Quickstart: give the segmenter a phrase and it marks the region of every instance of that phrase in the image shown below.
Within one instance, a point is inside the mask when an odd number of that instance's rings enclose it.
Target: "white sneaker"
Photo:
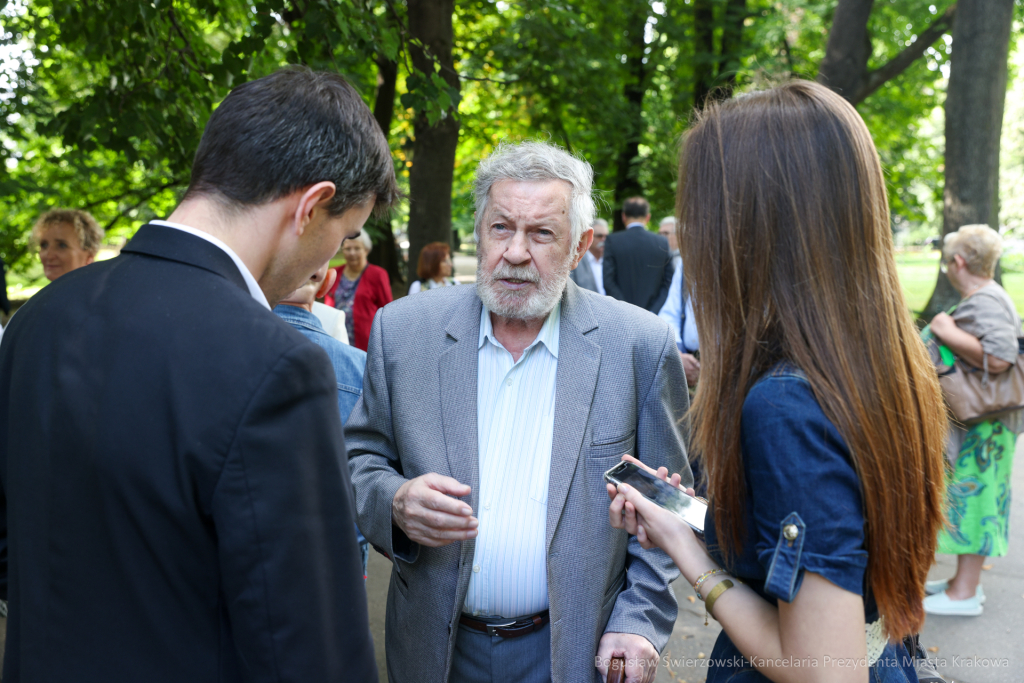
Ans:
[[[974,597],[963,600],[952,600],[945,591],[924,597],[923,605],[926,613],[936,615],[967,616],[978,616],[984,613],[980,598],[976,595]]]
[[[949,580],[936,580],[926,582],[925,587],[925,593],[930,596],[948,590]],[[976,597],[979,598],[981,604],[985,604],[986,598],[982,585],[979,583],[976,589]]]

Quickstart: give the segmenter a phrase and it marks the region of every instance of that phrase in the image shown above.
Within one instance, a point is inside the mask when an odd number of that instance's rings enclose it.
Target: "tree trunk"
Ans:
[[[628,76],[623,90],[629,116],[628,126],[624,132],[624,143],[619,158],[614,196],[615,208],[613,212],[613,230],[620,230],[624,228],[621,212],[622,203],[629,197],[641,194],[643,191],[638,179],[639,146],[643,131],[643,101],[645,89],[646,67],[644,62],[646,46],[644,32],[648,20],[649,6],[646,1],[633,0],[627,28],[628,37],[627,60],[626,65]]]
[[[414,118],[414,139],[410,177],[409,261],[407,270],[409,281],[415,280],[419,253],[426,244],[437,241],[452,243],[452,223],[451,202],[454,162],[460,127],[454,110],[449,110],[446,116],[431,126],[425,115],[421,113]],[[455,71],[452,57],[454,0],[408,0],[408,23],[411,37],[420,41],[429,51],[429,56],[417,45],[410,45],[413,66],[428,77],[435,72],[434,57],[441,66],[440,75],[452,87],[459,88],[459,78]]]
[[[721,56],[719,60],[717,78],[723,88],[722,96],[723,100],[731,97],[736,81],[736,76],[742,65],[741,61],[744,50],[744,43],[743,38],[744,24],[749,14],[746,0],[728,0],[724,13],[721,49]]]
[[[964,225],[983,223],[999,230],[998,213],[999,148],[1007,80],[1007,61],[1014,0],[960,0],[954,24],[950,74],[945,105],[945,174],[943,235],[954,232]],[[940,272],[935,290],[922,316],[928,319],[957,302],[959,296]]]
[[[713,0],[694,0],[694,39],[695,47],[693,101],[693,107],[698,110],[702,109],[714,86],[716,75],[716,67],[717,57],[714,47],[714,24]]]
[[[871,44],[867,29],[867,25],[874,0],[839,0],[836,7],[824,57],[819,68],[817,80],[853,103],[867,76],[867,66],[871,51]]]
[[[715,11],[716,0],[694,0],[694,38],[695,46],[693,102],[694,109],[702,109],[709,100],[722,100],[731,98],[744,49],[743,33],[745,21],[749,14],[746,0],[725,0],[716,20]],[[715,49],[715,34],[720,27],[721,31],[720,49]]]
[[[369,262],[384,268],[388,271],[390,281],[393,285],[404,281],[404,274],[393,232],[391,218],[371,218],[368,222],[368,230],[374,238],[374,248],[368,257]],[[390,138],[390,130],[393,117],[398,70],[397,62],[378,56],[378,85],[373,114],[386,138]]]

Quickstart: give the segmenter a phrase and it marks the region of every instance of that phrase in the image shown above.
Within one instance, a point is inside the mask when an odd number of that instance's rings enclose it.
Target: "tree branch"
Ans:
[[[785,33],[783,31],[782,40],[783,50],[789,71],[788,78],[793,78],[795,71],[795,67],[792,55],[792,49]]]
[[[954,20],[956,11],[955,2],[924,31],[918,35],[917,40],[907,47],[891,60],[881,67],[873,71],[869,72],[852,103],[856,105],[868,97],[886,82],[898,76],[904,71],[915,61],[923,55],[928,48],[945,33],[950,30]]]
[[[172,27],[182,40],[185,46],[185,50],[177,50],[183,56],[185,51],[192,57],[193,69],[198,73],[203,74],[207,73],[200,65],[198,58],[183,30],[178,22],[175,14],[173,0],[168,7],[168,17]],[[183,60],[188,63],[187,57]]]
[[[106,234],[117,222],[127,214],[136,209],[153,197],[163,191],[181,183],[176,181],[170,181],[143,196],[134,204],[126,209],[119,212],[103,229]]]
[[[133,195],[138,196],[140,189],[131,189],[117,195],[108,197],[85,204],[80,208],[88,210],[108,202],[119,202],[129,196]],[[133,208],[135,208],[145,201],[151,198],[160,192],[182,184],[182,180],[173,178],[151,191],[138,203]]]

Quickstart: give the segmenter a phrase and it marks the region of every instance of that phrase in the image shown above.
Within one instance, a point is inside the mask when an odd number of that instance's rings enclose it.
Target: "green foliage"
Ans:
[[[608,203],[600,212],[610,218],[611,202],[625,147],[624,133],[635,121],[626,90],[638,84],[643,94],[641,138],[634,164],[656,218],[673,213],[679,142],[691,120],[697,73],[713,61],[718,82],[745,92],[794,77],[814,79],[824,52],[836,0],[746,0],[745,13],[735,16],[736,0],[584,0],[456,1],[453,52],[462,87],[453,88],[436,68],[423,74],[412,67],[405,4],[395,0],[97,0],[0,0],[1,44],[15,56],[6,85],[0,73],[0,135],[6,160],[0,167],[0,199],[7,220],[0,234],[0,257],[22,269],[30,263],[27,232],[38,213],[57,204],[90,208],[114,240],[130,235],[143,220],[168,213],[187,183],[191,158],[208,115],[231,87],[294,62],[341,73],[352,81],[370,104],[376,96],[378,58],[399,64],[398,95],[389,137],[400,173],[412,165],[413,118],[422,111],[430,122],[457,114],[462,126],[454,171],[453,222],[464,238],[473,230],[472,177],[477,162],[503,140],[549,139],[586,158],[594,167],[597,188]],[[949,43],[939,42],[926,55],[859,105],[885,166],[895,226],[924,226],[942,196],[942,143],[931,115],[942,102]],[[876,0],[869,27],[873,46],[870,69],[884,65],[932,22],[950,0],[931,5],[913,0]],[[626,28],[646,16],[640,83],[629,67],[636,43]],[[727,53],[726,31],[739,25],[739,48]],[[712,51],[697,46],[698,31],[711,30]]]
[[[167,213],[187,184],[191,160],[209,114],[232,87],[292,63],[344,74],[370,101],[376,90],[375,56],[398,58],[405,47],[399,26],[403,18],[386,4],[329,0],[94,0],[86,3],[67,0],[22,0],[3,7],[0,45],[16,57],[7,70],[8,81],[0,93],[0,133],[6,158],[0,169],[0,200],[7,219],[0,237],[0,257],[20,269],[30,261],[27,232],[40,212],[58,205],[88,208],[105,227],[111,240],[130,234],[146,219]],[[459,101],[433,73],[429,78],[416,73],[409,83],[412,107],[436,118]]]
[[[454,214],[460,231],[466,235],[472,228],[471,176],[473,164],[502,139],[542,138],[554,141],[585,157],[594,166],[596,186],[607,203],[602,213],[608,218],[615,209],[610,203],[631,112],[624,93],[630,77],[624,61],[630,44],[624,30],[631,12],[642,11],[648,18],[644,52],[645,68],[642,139],[639,150],[639,178],[656,217],[673,214],[679,142],[693,116],[695,67],[708,59],[724,59],[720,72],[732,76],[739,91],[761,88],[792,78],[814,78],[824,53],[835,0],[747,0],[740,52],[722,56],[703,54],[696,48],[696,2],[631,0],[616,3],[582,0],[568,4],[537,0],[523,0],[483,19],[467,3],[457,6],[456,43],[461,70],[485,75],[493,81],[465,83],[460,114],[463,126],[456,168]],[[942,146],[929,127],[929,115],[940,105],[944,85],[942,70],[948,60],[948,44],[940,42],[913,66],[868,98],[859,108],[875,140],[885,169],[895,223],[913,226],[927,221],[925,207],[941,199]],[[869,68],[877,68],[896,55],[942,11],[911,0],[878,0],[870,25],[874,50]],[[716,50],[722,43],[728,0],[711,0]]]

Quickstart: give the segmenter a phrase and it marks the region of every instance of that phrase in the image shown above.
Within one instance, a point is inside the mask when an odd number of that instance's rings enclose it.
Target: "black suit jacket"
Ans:
[[[606,294],[641,307],[655,314],[659,312],[666,299],[673,275],[673,271],[667,239],[663,236],[639,227],[609,234],[605,244],[603,267],[603,277]]]
[[[0,593],[10,601],[4,681],[39,681],[182,683],[377,681],[358,547],[354,536],[352,496],[332,368],[325,353],[251,298],[239,271],[222,249],[172,227],[143,226],[119,257],[68,273],[33,297],[12,321],[0,347],[0,478],[6,513],[0,525],[9,549],[9,561],[0,567]]]

